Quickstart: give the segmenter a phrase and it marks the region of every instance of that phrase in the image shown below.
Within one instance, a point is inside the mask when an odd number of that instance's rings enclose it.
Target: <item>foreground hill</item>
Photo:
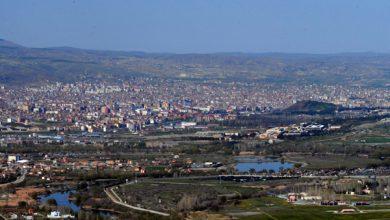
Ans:
[[[226,53],[208,54],[162,54],[135,52],[105,51],[86,50],[66,47],[50,48],[27,48],[5,40],[0,40],[0,83],[11,84],[18,84],[42,82],[46,80],[67,82],[86,79],[103,79],[107,80],[137,76],[146,76],[170,78],[195,79],[209,79],[233,81],[251,81],[285,83],[338,83],[367,86],[390,86],[390,55],[365,53],[351,54],[318,55],[302,54],[279,54],[275,53],[259,54]]]
[[[336,104],[321,102],[315,101],[311,101],[307,100],[309,101],[300,101],[285,109],[285,112],[296,114],[331,114],[335,112],[339,107],[340,106],[334,105]]]

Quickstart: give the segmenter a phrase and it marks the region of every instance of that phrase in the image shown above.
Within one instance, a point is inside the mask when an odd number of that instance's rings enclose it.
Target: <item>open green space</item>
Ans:
[[[232,184],[222,184],[207,182],[208,183],[192,182],[156,181],[146,181],[133,184],[122,185],[114,190],[129,204],[138,205],[139,203],[142,207],[162,211],[169,212],[173,210],[198,210],[207,209],[211,207],[217,209],[230,198],[249,198],[262,190],[257,188],[241,187],[240,185]]]
[[[390,143],[390,137],[378,136],[371,136],[369,137],[368,137],[364,139],[366,143]]]
[[[354,168],[361,167],[363,168],[372,165],[381,163],[381,160],[374,158],[367,158],[355,156],[333,155],[320,155],[322,156],[316,155],[317,156],[309,155],[305,155],[295,155],[287,156],[286,159],[290,161],[294,161],[302,163],[306,163],[305,169],[319,169],[342,168]]]
[[[336,206],[332,207],[308,205],[293,205],[282,199],[275,197],[266,196],[266,197],[248,199],[243,201],[239,204],[231,207],[226,207],[224,214],[229,215],[237,216],[238,219],[250,220],[267,219],[311,219],[309,220],[318,219],[386,219],[390,218],[390,210],[388,211],[382,207],[381,207],[375,211],[370,211],[370,213],[358,213],[358,212],[351,214],[336,214],[332,211],[339,211],[345,208],[352,208],[345,206]],[[249,214],[257,213],[253,215]]]

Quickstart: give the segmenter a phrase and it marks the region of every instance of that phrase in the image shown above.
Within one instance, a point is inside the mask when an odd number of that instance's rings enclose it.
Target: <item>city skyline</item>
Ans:
[[[351,0],[297,0],[293,1],[273,0],[161,0],[147,1],[125,0],[106,1],[102,0],[0,0],[0,219],[91,219],[108,220],[149,219],[176,220],[318,219],[390,219],[390,40],[390,1],[380,0],[365,1]]]

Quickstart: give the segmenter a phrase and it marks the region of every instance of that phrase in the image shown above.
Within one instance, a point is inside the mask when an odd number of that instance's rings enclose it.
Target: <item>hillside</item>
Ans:
[[[338,106],[331,103],[320,102],[316,101],[300,101],[285,109],[285,112],[296,114],[331,114],[335,112],[338,108]]]
[[[0,40],[0,83],[7,84],[18,84],[42,82],[42,80],[61,81],[67,82],[88,79],[103,79],[107,80],[137,76],[145,76],[187,79],[207,79],[233,81],[251,81],[281,83],[327,83],[332,84],[339,83],[366,86],[390,86],[390,55],[384,54],[359,53],[355,54],[316,55],[306,54],[280,54],[276,53],[258,54],[228,53],[204,54],[163,54],[136,52],[106,51],[86,50],[68,47],[46,48],[27,48],[5,40]]]

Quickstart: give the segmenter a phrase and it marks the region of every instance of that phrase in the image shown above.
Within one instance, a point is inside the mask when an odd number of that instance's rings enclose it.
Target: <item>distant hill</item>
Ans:
[[[70,82],[87,79],[98,80],[114,80],[137,76],[145,76],[167,78],[190,79],[206,79],[230,81],[309,84],[313,83],[336,84],[346,84],[364,86],[390,86],[390,54],[363,53],[333,54],[324,55],[302,54],[265,53],[264,54],[242,53],[190,54],[148,53],[140,52],[110,51],[87,50],[67,47],[41,48],[27,48],[6,40],[0,40],[0,84],[15,84],[36,83],[48,81],[57,81]]]
[[[291,106],[284,110],[284,112],[296,114],[331,114],[338,110],[339,106],[335,105],[336,104],[322,102],[314,101],[299,101]]]
[[[10,41],[8,41],[4,39],[0,39],[0,47],[14,47],[12,48],[17,47],[21,47],[23,46],[14,43]]]

